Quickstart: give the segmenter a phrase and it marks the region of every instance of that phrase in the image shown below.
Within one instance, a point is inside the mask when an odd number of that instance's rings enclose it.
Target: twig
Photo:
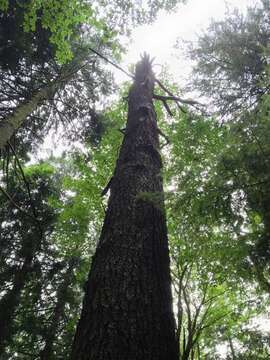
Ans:
[[[129,77],[133,79],[135,79],[135,77],[129,73],[120,66],[110,60],[105,56],[100,53],[96,50],[95,50],[90,47],[89,46],[89,50],[93,52],[93,53],[97,55],[104,60],[115,67],[116,68],[121,71]]]
[[[167,142],[163,145],[165,146],[169,144],[170,142],[169,138],[158,128],[157,130],[159,135],[161,135],[166,141]]]
[[[18,158],[14,148],[13,147],[9,141],[8,144],[12,151],[16,160],[20,171],[23,179],[23,181],[26,187],[30,203],[30,206],[32,210],[34,217],[34,218],[38,225],[39,231],[40,229],[41,236],[43,236],[43,232],[41,227],[40,224],[32,198],[29,184],[26,178],[22,167],[19,159]]]
[[[29,217],[36,222],[37,221],[36,218],[35,218],[30,214],[19,206],[14,200],[9,193],[8,193],[1,187],[0,186],[0,190],[4,195],[15,207],[16,208],[21,212],[27,216]]]

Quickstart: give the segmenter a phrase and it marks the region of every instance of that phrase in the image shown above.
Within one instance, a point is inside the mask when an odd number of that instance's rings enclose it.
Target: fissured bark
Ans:
[[[136,66],[135,80],[130,90],[128,100],[129,104],[128,119],[124,138],[110,187],[110,197],[102,231],[87,283],[82,312],[73,344],[72,360],[176,360],[178,357],[170,282],[170,271],[167,232],[164,205],[161,168],[162,163],[159,151],[158,128],[153,102],[154,76],[149,59],[146,55]]]

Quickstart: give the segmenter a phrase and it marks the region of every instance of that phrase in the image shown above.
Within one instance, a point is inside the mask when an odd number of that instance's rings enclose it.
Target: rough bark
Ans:
[[[154,78],[149,61],[146,57],[136,66],[135,81],[129,92],[129,106],[127,126],[110,188],[110,197],[102,231],[87,283],[82,312],[75,337],[71,359],[76,360],[178,360],[178,354],[170,284],[170,275],[168,246],[161,170],[162,164],[159,150],[158,129],[152,100],[153,96]]]

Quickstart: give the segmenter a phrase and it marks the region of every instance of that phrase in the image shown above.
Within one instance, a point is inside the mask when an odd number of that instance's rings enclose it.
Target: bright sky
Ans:
[[[258,1],[254,0],[232,0],[228,1],[222,0],[187,0],[187,4],[182,4],[178,6],[178,10],[170,14],[163,12],[160,13],[156,22],[152,25],[141,26],[134,30],[127,55],[124,58],[123,65],[126,69],[130,63],[136,63],[145,50],[151,57],[155,57],[155,63],[163,65],[167,64],[170,71],[178,78],[183,78],[187,73],[190,68],[189,64],[181,58],[181,51],[174,48],[178,38],[185,40],[196,40],[196,34],[200,33],[202,29],[206,29],[212,18],[217,19],[222,19],[226,11],[226,3],[228,8],[238,7],[244,13],[247,7],[254,4]],[[126,77],[117,71],[116,77],[118,81],[127,80]],[[158,73],[158,67],[154,70]]]
[[[244,13],[248,5],[255,5],[258,0],[232,0],[228,1],[222,0],[187,0],[187,4],[182,4],[178,6],[178,10],[172,13],[161,12],[154,24],[150,25],[141,26],[135,29],[132,34],[132,38],[128,43],[128,51],[121,65],[127,70],[129,65],[135,63],[140,59],[140,55],[146,51],[151,57],[155,57],[154,64],[159,64],[163,66],[167,65],[169,72],[173,74],[175,81],[181,83],[181,79],[186,78],[191,68],[190,64],[181,57],[181,51],[174,47],[178,39],[189,40],[196,40],[196,34],[200,34],[203,29],[206,29],[212,18],[217,20],[224,17],[226,10],[226,3],[229,8],[237,7]],[[56,144],[53,153],[57,156],[61,154],[65,146],[56,146],[59,139],[54,139],[48,136],[35,158],[47,157],[52,151],[52,142]],[[115,74],[116,80],[119,84],[123,81],[129,80],[123,73],[110,66],[109,67]],[[156,75],[161,70],[161,66],[156,65],[154,69]]]

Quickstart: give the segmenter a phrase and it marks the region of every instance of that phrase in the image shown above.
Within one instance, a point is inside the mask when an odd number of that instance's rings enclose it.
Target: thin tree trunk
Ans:
[[[125,135],[110,188],[110,199],[100,239],[90,272],[83,304],[83,308],[74,341],[72,355],[72,360],[178,360],[178,349],[172,305],[168,246],[161,171],[162,164],[159,149],[158,132],[155,113],[152,100],[153,95],[154,77],[149,60],[146,56],[136,67],[135,81],[129,93],[129,108],[127,125]]]
[[[72,257],[69,261],[68,267],[65,274],[63,280],[58,289],[56,297],[57,298],[56,303],[50,325],[46,332],[46,336],[45,345],[43,349],[40,354],[39,358],[42,360],[51,360],[55,359],[53,352],[53,346],[57,335],[57,331],[59,327],[60,322],[63,317],[66,303],[68,290],[73,278],[73,271],[76,265],[77,259]]]
[[[22,240],[21,248],[19,254],[18,262],[21,262],[21,266],[16,269],[12,281],[12,288],[4,294],[0,301],[0,360],[2,354],[4,354],[6,346],[7,346],[14,332],[14,322],[16,315],[16,311],[20,303],[22,292],[24,288],[28,281],[33,269],[33,261],[35,254],[37,250],[40,246],[42,239],[41,234],[37,233],[33,233]],[[31,226],[29,222],[29,228]]]
[[[29,253],[25,258],[21,269],[16,272],[14,277],[12,289],[4,295],[0,302],[0,358],[4,353],[7,345],[13,333],[13,323],[14,325],[15,312],[20,302],[21,294],[32,268],[33,253]]]
[[[232,358],[232,360],[235,360],[236,358],[235,350],[234,347],[233,342],[231,338],[231,336],[229,336],[228,341],[229,339],[229,344],[231,352]]]
[[[182,350],[184,351],[185,349],[184,345],[182,348],[181,344],[182,336],[183,315],[182,296],[182,292],[184,277],[187,270],[187,266],[185,266],[182,271],[182,273],[181,274],[178,266],[178,285],[177,304],[177,333],[176,331],[177,337],[177,341],[179,349],[179,359],[183,358],[182,357]]]
[[[7,144],[11,138],[22,125],[26,118],[33,113],[42,102],[49,99],[53,97],[55,92],[60,85],[64,82],[69,80],[69,74],[58,78],[50,82],[42,88],[33,93],[31,97],[18,105],[11,114],[0,120],[0,150],[4,148]]]
[[[198,342],[196,348],[197,346],[197,356],[198,360],[201,360],[201,355],[200,346]]]
[[[181,332],[182,328],[183,312],[182,301],[181,297],[182,287],[182,282],[183,281],[179,280],[178,294],[177,299],[177,317],[178,321],[177,326],[177,341],[179,348],[179,358],[181,358],[181,354],[182,350],[181,345]]]

